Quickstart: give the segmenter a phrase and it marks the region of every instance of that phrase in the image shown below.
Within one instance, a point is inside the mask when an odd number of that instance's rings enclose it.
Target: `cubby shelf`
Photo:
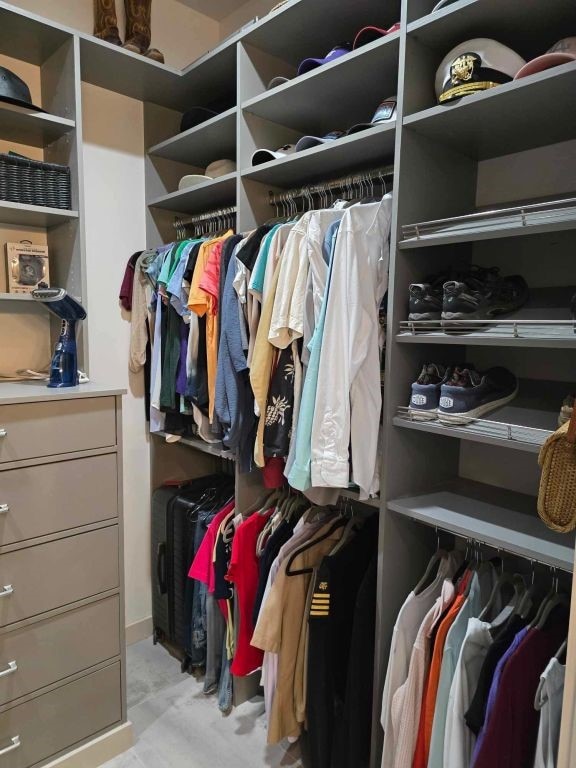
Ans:
[[[78,219],[78,212],[73,210],[59,209],[13,202],[9,201],[0,201],[0,223],[22,226],[50,228],[66,222]]]
[[[454,104],[438,105],[405,117],[403,124],[407,128],[456,150],[471,158],[481,160],[568,140],[576,134],[576,110],[566,108],[566,94],[576,90],[576,62],[572,62],[494,88],[465,98]]]
[[[571,0],[557,0],[553,3],[527,3],[523,0],[457,0],[446,5],[441,9],[410,21],[407,28],[408,35],[429,47],[436,48],[443,55],[456,45],[467,39],[480,37],[493,38],[511,47],[526,59],[544,52],[559,39],[559,31],[573,26],[574,12]],[[411,10],[418,5],[414,3]]]
[[[205,442],[201,439],[186,438],[182,438],[172,443],[175,444],[182,445],[199,451],[203,453],[232,461],[235,461],[234,456],[228,451],[222,447],[221,443],[215,444],[210,444]],[[175,437],[169,433],[161,431],[151,433],[152,436],[165,439],[168,437]]]
[[[290,0],[286,4],[263,18],[243,33],[242,41],[259,49],[272,53],[278,58],[296,63],[307,56],[321,57],[325,55],[339,42],[347,40],[352,41],[356,32],[365,26],[372,25],[388,28],[400,20],[400,3],[396,1],[388,3],[374,3],[369,0],[356,0],[342,4],[335,13],[333,0]]]
[[[569,571],[573,571],[574,555],[574,536],[555,533],[546,527],[536,514],[536,499],[530,496],[466,480],[459,480],[443,489],[410,497],[395,499],[388,502],[388,509],[413,519],[464,537],[480,541],[490,546]]]
[[[0,139],[7,141],[12,141],[31,146],[43,148],[75,129],[75,121],[46,113],[34,112],[0,103]]]
[[[164,195],[149,202],[148,207],[167,210],[180,213],[189,213],[200,212],[207,207],[212,208],[233,203],[236,195],[236,189],[237,173],[231,173],[215,179],[211,179],[192,187]]]
[[[205,167],[215,159],[224,158],[234,159],[236,155],[236,137],[237,109],[234,107],[210,119],[203,123],[151,147],[148,151],[148,155],[190,164],[199,167]]]
[[[311,183],[318,180],[325,180],[351,170],[358,172],[364,167],[374,168],[379,165],[383,167],[391,161],[394,152],[395,132],[395,123],[389,123],[372,128],[277,160],[273,160],[243,171],[242,178],[258,181],[274,185],[287,187],[301,183]]]
[[[399,31],[358,49],[351,53],[247,101],[242,106],[244,111],[279,124],[301,131],[321,130],[325,133],[332,130],[345,130],[351,127],[351,116],[358,115],[358,121],[370,122],[377,107],[385,98],[396,95],[398,79]]]
[[[32,302],[36,303],[30,294],[24,293],[25,294],[7,293],[0,293],[0,301],[21,301]]]

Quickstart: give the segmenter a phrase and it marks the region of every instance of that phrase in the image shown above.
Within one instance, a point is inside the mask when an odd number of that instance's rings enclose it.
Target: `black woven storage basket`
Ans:
[[[70,167],[38,161],[7,154],[0,153],[0,200],[63,209],[71,209],[71,186]]]

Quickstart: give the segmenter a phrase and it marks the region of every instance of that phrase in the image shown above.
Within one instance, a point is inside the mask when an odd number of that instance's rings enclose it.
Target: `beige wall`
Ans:
[[[200,55],[215,46],[219,39],[220,31],[218,22],[190,8],[177,0],[155,0],[152,4],[152,45],[164,52],[166,63],[179,68],[183,68]],[[13,0],[12,4],[86,33],[93,33],[93,0]],[[122,37],[124,33],[125,17],[123,0],[116,0],[119,25]]]
[[[84,129],[85,217],[86,231],[90,375],[93,380],[123,386],[129,391],[123,402],[125,551],[126,619],[127,626],[143,620],[151,615],[151,589],[149,559],[149,451],[144,410],[143,376],[129,374],[127,363],[130,328],[129,315],[119,307],[118,293],[128,257],[145,246],[144,145],[143,103],[85,84],[82,88]],[[111,113],[117,117],[113,122],[108,119]]]

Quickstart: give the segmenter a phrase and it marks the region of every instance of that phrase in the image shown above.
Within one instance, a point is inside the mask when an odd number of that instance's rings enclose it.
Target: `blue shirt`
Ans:
[[[323,245],[323,255],[328,264],[328,275],[320,313],[316,327],[308,345],[310,357],[301,397],[296,437],[296,447],[294,461],[290,469],[288,476],[289,483],[293,488],[304,491],[311,487],[311,442],[319,369],[320,357],[326,314],[334,253],[340,221],[330,223],[325,235]]]

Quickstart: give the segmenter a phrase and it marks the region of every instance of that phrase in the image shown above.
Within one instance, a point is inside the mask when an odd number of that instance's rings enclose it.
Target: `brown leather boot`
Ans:
[[[164,57],[160,51],[149,47],[151,38],[151,4],[152,0],[125,0],[126,20],[126,41],[123,47],[134,53],[139,53],[153,60],[164,63]]]
[[[115,0],[94,0],[94,37],[101,39],[118,46],[123,45],[119,34],[117,20],[115,4]]]

